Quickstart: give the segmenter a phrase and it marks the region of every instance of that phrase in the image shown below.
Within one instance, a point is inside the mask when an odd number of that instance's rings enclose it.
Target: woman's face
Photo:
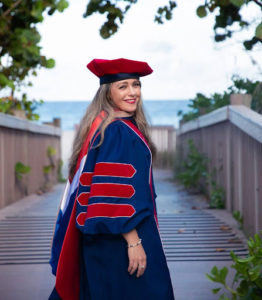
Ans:
[[[113,102],[116,108],[129,114],[133,114],[136,110],[138,102],[139,100],[140,102],[141,94],[141,84],[139,80],[137,79],[127,79],[115,82],[111,83],[110,95]]]

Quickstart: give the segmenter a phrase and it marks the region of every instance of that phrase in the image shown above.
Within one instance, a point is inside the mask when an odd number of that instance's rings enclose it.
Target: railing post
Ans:
[[[244,105],[248,107],[249,108],[251,107],[252,95],[250,94],[231,94],[230,97],[230,104],[233,105]]]
[[[226,201],[225,205],[227,210],[230,212],[231,212],[233,208],[232,197],[232,167],[231,148],[231,128],[230,124],[228,124],[226,130],[226,174]]]

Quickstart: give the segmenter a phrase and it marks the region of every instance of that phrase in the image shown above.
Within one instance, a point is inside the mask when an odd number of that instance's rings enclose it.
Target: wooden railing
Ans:
[[[164,126],[157,126],[155,125],[150,127],[150,131],[151,137],[159,152],[161,152],[166,151],[171,152],[175,151],[176,143],[176,135],[175,128],[172,126],[168,126],[162,125]]]
[[[215,177],[216,182],[224,187],[226,194],[226,209],[231,212],[238,210],[244,216],[244,228],[247,234],[253,234],[259,232],[262,228],[262,116],[243,105],[229,105],[200,117],[196,120],[182,124],[178,132],[178,143],[182,149],[183,160],[187,157],[188,140],[192,139],[200,152],[206,154],[210,161],[209,168],[210,173],[214,168],[217,170]]]
[[[150,132],[152,140],[155,145],[157,149],[157,155],[155,159],[154,160],[154,166],[160,168],[170,168],[174,163],[175,154],[176,142],[176,131],[174,127],[170,126],[161,125],[157,126],[155,125],[150,127]]]
[[[12,116],[0,113],[0,199],[0,208],[1,208],[14,202],[21,198],[26,194],[38,192],[48,179],[49,184],[53,184],[57,182],[57,175],[58,163],[60,159],[60,141],[61,129],[53,126],[41,125]],[[31,167],[31,171],[27,174],[25,174],[21,180],[17,179],[15,171],[15,166],[18,162]],[[44,175],[42,167],[50,165],[50,160],[48,157],[47,152],[48,146],[53,148],[57,151],[52,157],[54,165],[49,174]]]

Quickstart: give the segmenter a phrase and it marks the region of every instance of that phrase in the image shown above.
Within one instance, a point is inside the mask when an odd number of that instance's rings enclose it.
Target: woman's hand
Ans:
[[[129,272],[131,276],[137,269],[137,275],[135,276],[139,277],[143,275],[145,271],[146,267],[146,254],[142,245],[142,244],[136,245],[138,246],[128,248],[128,255],[129,261],[128,272]],[[129,245],[130,244],[135,244],[139,241],[139,237],[135,228],[128,233],[124,233],[123,236]]]
[[[142,245],[141,243],[140,245],[133,247],[128,248],[128,253],[129,261],[128,272],[132,275],[134,274],[137,269],[137,275],[136,273],[137,278],[143,275],[145,271],[146,267],[146,254]]]

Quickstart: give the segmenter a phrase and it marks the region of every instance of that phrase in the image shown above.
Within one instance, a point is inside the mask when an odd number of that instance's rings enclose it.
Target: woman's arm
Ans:
[[[137,275],[135,276],[139,277],[143,274],[146,268],[146,254],[143,247],[142,243],[134,247],[129,247],[128,250],[129,264],[128,268],[128,272],[129,272],[131,276],[136,270],[137,268]],[[135,228],[129,232],[122,234],[128,244],[135,244],[139,241],[139,237]]]

